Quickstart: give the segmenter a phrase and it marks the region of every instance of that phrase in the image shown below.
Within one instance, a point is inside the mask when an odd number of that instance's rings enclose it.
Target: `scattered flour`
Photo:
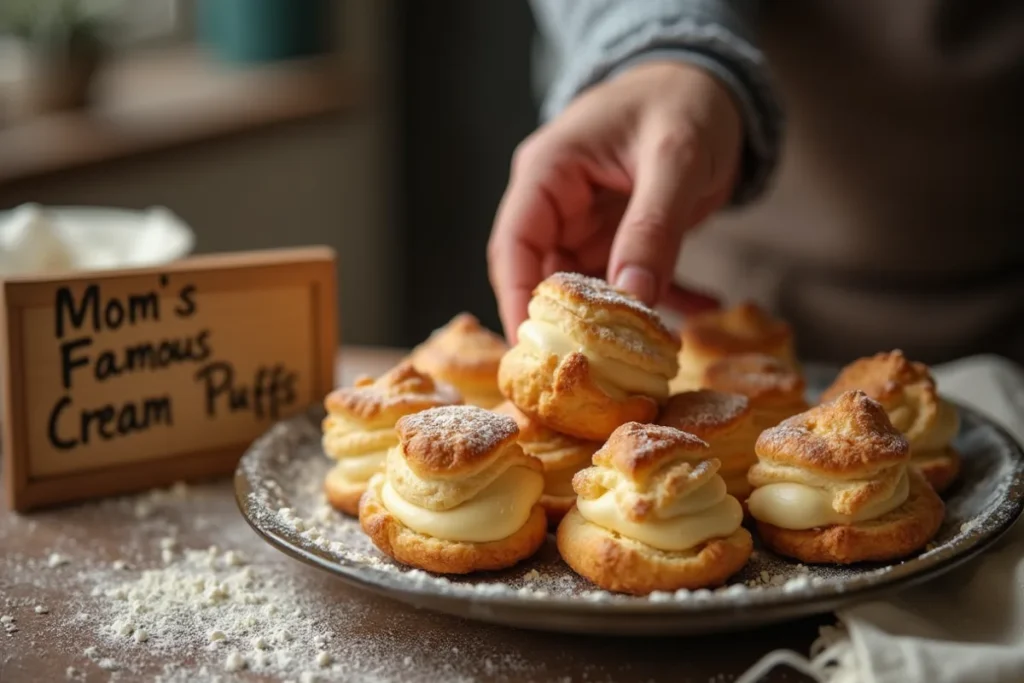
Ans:
[[[35,660],[55,660],[46,680],[145,680],[160,683],[206,683],[245,679],[295,681],[365,681],[369,683],[472,682],[486,655],[500,681],[542,678],[544,663],[527,664],[512,645],[484,633],[452,636],[448,617],[417,612],[424,633],[400,636],[407,620],[399,615],[373,629],[367,626],[381,618],[376,603],[339,590],[340,583],[281,554],[255,535],[238,513],[229,487],[222,484],[156,491],[128,498],[106,500],[63,511],[48,511],[13,519],[15,533],[48,526],[63,531],[69,520],[86,518],[105,525],[120,545],[106,548],[89,538],[69,538],[58,553],[72,561],[60,571],[46,571],[55,549],[35,558],[0,552],[0,576],[11,581],[15,591],[0,595],[1,652],[13,646]],[[302,511],[314,527],[330,533],[336,514],[315,508]],[[35,607],[56,609],[59,605],[60,620],[37,615]],[[455,636],[462,656],[437,658],[437,652],[451,651]],[[164,564],[163,551],[173,554]]]
[[[236,672],[246,668],[246,659],[237,651],[232,651],[227,657],[224,664],[224,670],[227,672]]]
[[[363,577],[385,587],[393,586],[477,599],[491,598],[552,601],[567,600],[601,603],[644,602],[671,605],[675,603],[708,602],[744,607],[786,601],[810,592],[841,594],[857,587],[875,584],[902,563],[869,567],[804,566],[757,549],[746,567],[725,586],[712,590],[660,592],[639,599],[599,590],[565,568],[550,544],[529,561],[506,571],[480,577],[443,577],[400,566],[379,553],[360,530],[357,522],[336,513],[325,502],[320,483],[330,464],[321,452],[316,421],[298,418],[267,433],[254,448],[259,457],[249,457],[242,464],[250,481],[258,482],[249,498],[257,526],[329,561],[359,566]],[[987,494],[951,499],[949,520],[936,539],[935,547],[921,556],[926,558],[933,552],[954,552],[951,543],[999,518],[999,490],[1006,486],[1003,468],[1014,461],[994,458],[990,471],[974,478]],[[992,433],[977,429],[976,437]],[[983,446],[972,450],[986,452]]]
[[[417,611],[415,636],[406,633],[404,621],[378,612],[372,599],[347,597],[327,575],[301,566],[256,537],[238,514],[228,485],[182,487],[13,519],[15,533],[45,532],[61,541],[39,558],[0,553],[0,572],[15,590],[0,598],[0,624],[15,647],[44,656],[43,643],[62,654],[58,678],[70,662],[76,677],[92,680],[98,667],[121,679],[165,682],[232,680],[231,672],[278,680],[467,681],[482,676],[499,681],[550,678],[540,657],[528,663],[483,624],[478,633],[451,635],[449,618]],[[797,566],[760,550],[730,585],[711,590],[659,592],[640,599],[601,591],[565,569],[550,543],[532,560],[506,572],[480,577],[439,577],[398,566],[375,550],[353,521],[334,512],[324,501],[320,483],[329,464],[315,452],[318,433],[312,424],[307,434],[293,425],[270,431],[266,457],[245,461],[246,476],[261,483],[250,495],[257,525],[324,559],[358,564],[365,576],[383,584],[466,597],[599,603],[638,601],[671,609],[677,604],[746,606],[793,598],[822,586],[841,590],[851,581],[871,581],[893,569],[887,565],[867,570]],[[982,529],[1002,514],[989,497],[969,505],[963,495],[949,504],[950,519],[930,553],[949,552],[952,541]],[[70,521],[88,517],[107,526],[120,545],[106,548],[64,532]],[[1001,476],[995,469],[977,484],[996,492]],[[58,609],[60,619],[35,616],[34,607]],[[609,672],[595,669],[579,680],[608,680]],[[217,630],[224,638],[209,638]]]

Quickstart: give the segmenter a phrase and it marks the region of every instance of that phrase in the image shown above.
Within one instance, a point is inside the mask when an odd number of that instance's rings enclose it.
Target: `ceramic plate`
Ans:
[[[531,629],[625,635],[710,633],[750,627],[832,610],[847,604],[868,599],[933,578],[976,555],[1003,534],[1020,514],[1024,495],[1024,452],[1005,431],[975,411],[960,407],[962,426],[956,441],[964,460],[961,480],[947,495],[947,519],[933,543],[924,552],[898,563],[832,567],[805,566],[776,556],[758,545],[748,566],[721,589],[656,593],[643,598],[611,594],[576,576],[560,559],[551,536],[537,556],[506,571],[447,578],[400,566],[378,552],[360,531],[358,522],[332,510],[326,503],[320,487],[331,464],[320,448],[320,411],[314,410],[278,424],[253,444],[241,461],[235,475],[236,496],[243,515],[259,534],[280,550],[331,573],[352,584],[410,604],[473,619]],[[809,384],[824,387],[828,374],[809,369]]]

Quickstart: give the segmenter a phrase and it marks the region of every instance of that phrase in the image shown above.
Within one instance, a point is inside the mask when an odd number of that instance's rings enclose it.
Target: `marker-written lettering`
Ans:
[[[195,378],[202,385],[205,399],[206,415],[211,418],[243,411],[251,411],[257,419],[277,419],[282,409],[294,405],[297,398],[296,390],[297,374],[279,363],[269,367],[261,366],[257,368],[251,381],[244,381],[239,378],[233,366],[226,361],[217,361],[207,365],[196,373]]]
[[[208,326],[105,349],[95,335],[151,324],[157,331],[165,320],[189,320],[200,310],[197,286],[188,282],[172,288],[168,276],[159,276],[156,287],[148,291],[110,295],[97,282],[82,288],[61,287],[56,291],[54,331],[58,344],[61,383],[64,391],[48,415],[47,436],[53,448],[66,451],[175,425],[175,404],[170,393],[162,393],[92,406],[72,395],[76,382],[89,381],[100,385],[137,372],[154,373],[189,364],[197,367],[193,375],[197,390],[196,403],[202,405],[208,419],[216,419],[249,412],[255,420],[275,420],[298,402],[298,373],[277,361],[258,366],[251,374],[240,372],[230,360],[215,358],[214,333]],[[153,384],[159,388],[159,380],[154,376]]]
[[[73,287],[60,287],[55,294],[55,335],[58,340],[61,382],[65,392],[50,411],[46,434],[53,448],[65,450],[140,433],[159,426],[172,427],[174,423],[173,399],[166,394],[95,406],[78,406],[70,394],[76,375],[85,372],[99,383],[130,373],[165,369],[176,364],[205,362],[212,354],[210,329],[203,329],[184,337],[131,344],[119,349],[96,349],[93,334],[160,322],[165,314],[162,308],[170,282],[168,276],[160,276],[153,290],[121,296],[106,296],[100,284],[88,284],[79,295]],[[187,282],[174,293],[171,312],[176,319],[188,319],[197,313],[196,286]]]

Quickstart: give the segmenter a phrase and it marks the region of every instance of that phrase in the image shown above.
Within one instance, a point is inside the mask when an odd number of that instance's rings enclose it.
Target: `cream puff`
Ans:
[[[503,338],[480,324],[477,318],[463,311],[444,326],[433,332],[428,339],[413,349],[410,358],[417,369],[453,386],[458,390],[468,404],[490,409],[504,401],[497,384],[498,365],[508,348]]]
[[[436,573],[457,574],[506,568],[534,554],[545,540],[547,525],[544,509],[539,503],[544,486],[543,465],[535,458],[525,454],[517,442],[518,427],[512,418],[473,406],[451,406],[431,409],[399,419],[395,428],[399,443],[389,451],[384,474],[375,475],[360,503],[359,517],[362,528],[380,550],[400,563]]]
[[[960,471],[960,456],[952,444],[959,431],[960,421],[956,407],[941,397],[928,367],[922,363],[909,361],[900,350],[897,350],[858,360],[845,367],[833,383],[822,395],[822,401],[830,400],[848,390],[859,389],[882,405],[894,427],[901,431],[910,443],[911,465],[921,472],[937,492],[943,493],[955,480]]]
[[[752,553],[752,536],[742,526],[743,512],[740,503],[727,493],[717,459],[709,457],[708,444],[694,436],[669,427],[632,422],[618,428],[593,458],[594,465],[578,473],[572,481],[578,500],[559,525],[556,541],[562,558],[577,573],[606,590],[639,595],[664,591],[719,586],[744,566]]]
[[[324,487],[327,499],[336,509],[352,515],[357,515],[359,500],[373,475],[384,470],[387,451],[399,441],[393,427],[400,417],[433,407],[460,404],[462,399],[456,390],[419,372],[409,362],[403,362],[376,380],[365,376],[357,379],[353,387],[339,388],[328,395],[324,402],[327,414],[322,423],[322,447],[326,454],[337,461],[326,477]]]
[[[719,475],[725,481],[728,493],[744,502],[752,489],[746,478],[748,470],[756,461],[754,446],[760,432],[754,425],[752,408],[747,398],[741,395],[708,390],[698,390],[679,393],[671,396],[659,415],[657,423],[694,435],[708,444],[709,448],[704,457],[717,459],[720,463]]]
[[[729,309],[707,312],[689,318],[681,331],[681,349],[678,360],[679,370],[671,385],[672,393],[701,388],[704,371],[713,361],[732,355],[755,353],[773,356],[792,368],[797,366],[792,329],[787,323],[771,316],[756,304],[746,302]]]
[[[678,339],[667,329],[653,310],[601,280],[576,274],[556,273],[537,286],[528,307],[529,317],[518,329],[518,342],[502,359],[499,371],[499,384],[504,395],[521,410],[556,431],[587,440],[604,440],[619,426],[630,421],[646,422],[654,419],[662,402],[668,397],[668,380],[676,374]]]
[[[891,423],[883,407],[859,390],[842,393],[834,400],[790,418],[761,434],[756,445],[758,461],[747,475],[754,489],[747,502],[763,543],[773,551],[806,563],[848,564],[865,561],[886,561],[902,558],[925,547],[938,531],[944,516],[944,503],[918,472],[909,466],[909,445],[903,436]]]
[[[753,421],[758,432],[763,431],[778,424],[785,419],[808,409],[805,380],[799,370],[788,363],[775,357],[762,354],[741,354],[722,358],[713,362],[705,369],[702,380],[703,387],[723,392],[742,394],[748,398],[753,412]]]
[[[511,402],[506,401],[494,410],[499,413],[513,417],[519,428],[518,442],[526,454],[536,457],[544,467],[544,488],[540,501],[545,510],[549,525],[553,527],[560,521],[576,501],[576,494],[572,487],[573,476],[579,471],[589,466],[594,452],[601,446],[601,442],[587,441],[553,431],[516,408]]]

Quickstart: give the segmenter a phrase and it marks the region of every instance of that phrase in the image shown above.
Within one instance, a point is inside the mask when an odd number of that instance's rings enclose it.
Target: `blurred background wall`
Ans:
[[[147,150],[20,175],[17,165],[4,166],[5,150],[31,156],[26,140],[33,129],[8,122],[0,134],[0,210],[30,201],[54,205],[92,205],[143,208],[157,204],[169,207],[197,230],[199,252],[328,243],[339,252],[340,310],[343,342],[411,346],[460,310],[471,310],[497,330],[497,317],[486,275],[485,246],[494,210],[505,184],[511,150],[533,127],[536,117],[529,88],[529,56],[533,25],[526,2],[340,0],[333,3],[331,54],[325,55],[348,77],[336,85],[356,91],[338,110],[250,128],[236,134],[209,135],[196,142],[149,146]],[[174,35],[156,43],[177,50],[197,37],[195,0],[143,0],[179,3]],[[90,113],[62,113],[46,124],[62,132],[64,119]],[[173,100],[175,79],[168,76],[166,99]],[[162,73],[146,76],[158,90]],[[125,47],[119,59],[136,59]],[[60,147],[48,133],[47,148]],[[77,133],[74,144],[90,144]]]
[[[530,68],[533,25],[528,3],[520,0],[509,2],[474,2],[470,0],[443,0],[428,2],[405,2],[403,8],[401,95],[402,173],[406,283],[403,304],[405,314],[404,341],[411,342],[443,323],[455,310],[471,310],[493,329],[500,329],[493,297],[487,278],[485,251],[492,220],[508,178],[509,163],[516,144],[533,130],[537,116],[531,91]]]

